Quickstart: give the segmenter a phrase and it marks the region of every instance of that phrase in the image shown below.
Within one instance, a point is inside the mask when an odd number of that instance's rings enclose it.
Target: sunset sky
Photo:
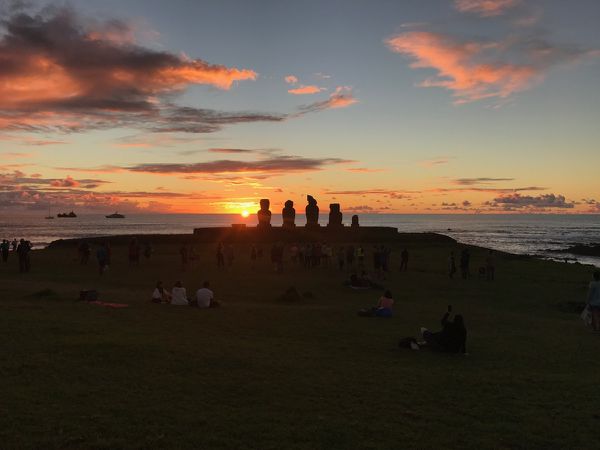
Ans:
[[[286,199],[292,199],[298,212],[304,209],[306,193],[316,197],[323,212],[331,202],[341,203],[343,212],[419,213],[600,212],[600,0],[352,0],[286,1],[87,0],[48,2],[0,1],[0,207],[42,213],[48,209],[84,212],[231,213],[257,210],[260,198],[270,198],[272,213],[280,213]]]

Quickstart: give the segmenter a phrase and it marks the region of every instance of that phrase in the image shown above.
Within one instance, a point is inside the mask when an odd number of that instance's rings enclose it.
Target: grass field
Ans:
[[[74,247],[33,252],[31,274],[18,274],[16,256],[0,267],[0,448],[56,449],[253,448],[257,449],[544,448],[600,448],[600,358],[600,337],[585,330],[577,314],[560,312],[558,302],[584,300],[592,268],[497,254],[497,281],[447,279],[446,258],[452,245],[412,245],[409,272],[398,273],[399,248],[394,248],[392,272],[385,283],[397,300],[394,319],[359,318],[355,312],[376,302],[380,291],[353,291],[341,285],[347,275],[332,267],[306,271],[287,264],[283,275],[274,273],[266,255],[254,271],[250,270],[248,247],[237,246],[234,266],[221,272],[215,267],[213,245],[202,246],[200,264],[181,274],[177,246],[154,243],[156,253],[138,267],[128,267],[125,247],[114,247],[110,270],[100,279],[94,259],[87,267],[78,265]],[[419,325],[436,329],[448,303],[466,317],[469,357],[397,349],[400,337],[417,334]],[[169,287],[180,278],[191,294],[207,278],[224,307],[212,310],[151,304],[148,300],[158,278]],[[128,303],[130,307],[117,310],[76,302],[80,289],[97,288],[103,301]],[[291,285],[315,295],[291,304],[277,299]],[[484,250],[473,249],[472,268],[483,264]]]

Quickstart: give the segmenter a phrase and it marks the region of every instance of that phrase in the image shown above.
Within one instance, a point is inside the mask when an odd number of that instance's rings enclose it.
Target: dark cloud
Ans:
[[[477,178],[461,178],[453,180],[453,184],[464,185],[488,184],[506,181],[514,181],[514,178],[498,178],[481,177]]]
[[[516,193],[510,195],[506,195],[494,198],[492,202],[486,202],[486,205],[494,207],[501,207],[507,210],[528,208],[533,209],[552,209],[556,208],[561,209],[570,209],[574,208],[574,202],[568,201],[566,199],[563,195],[547,194],[536,196],[523,195]]]
[[[159,174],[213,174],[236,173],[261,173],[270,175],[319,170],[329,165],[353,162],[352,161],[336,158],[307,158],[296,156],[287,156],[283,155],[270,158],[262,159],[255,161],[221,160],[188,164],[184,163],[148,163],[127,167],[124,169],[134,172],[139,172]]]

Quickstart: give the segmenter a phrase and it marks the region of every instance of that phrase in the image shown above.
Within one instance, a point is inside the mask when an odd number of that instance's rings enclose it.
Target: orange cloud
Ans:
[[[0,38],[0,128],[33,131],[74,130],[104,126],[125,126],[134,121],[142,122],[160,117],[162,110],[172,108],[171,95],[195,84],[208,85],[227,90],[237,81],[257,79],[257,74],[253,70],[212,64],[200,59],[193,59],[165,51],[158,51],[136,44],[129,24],[116,20],[102,22],[82,19],[69,7],[44,9],[38,14],[20,13],[3,17],[3,34]]]
[[[289,75],[285,77],[284,78],[285,82],[289,84],[295,84],[299,81],[297,77],[293,75]]]
[[[291,89],[288,90],[288,93],[296,95],[300,95],[313,94],[318,93],[326,89],[322,88],[315,85],[303,85],[299,87]]]
[[[330,96],[327,100],[317,102],[300,107],[300,112],[295,115],[300,116],[307,113],[320,111],[328,109],[344,108],[352,105],[358,102],[358,101],[353,95],[352,89],[347,86],[339,86]]]
[[[472,13],[477,14],[483,17],[489,17],[498,16],[504,14],[507,10],[511,9],[520,4],[520,0],[455,0],[454,5],[457,10],[464,13]]]
[[[497,43],[459,42],[447,36],[430,32],[407,32],[394,36],[385,42],[392,51],[410,56],[415,60],[409,67],[414,68],[435,68],[438,72],[438,76],[429,78],[420,83],[420,87],[441,87],[451,90],[457,98],[456,103],[463,103],[492,97],[505,98],[516,92],[526,89],[541,79],[542,75],[538,69],[531,65],[520,65],[507,63],[479,62],[478,58],[487,50],[499,48]]]

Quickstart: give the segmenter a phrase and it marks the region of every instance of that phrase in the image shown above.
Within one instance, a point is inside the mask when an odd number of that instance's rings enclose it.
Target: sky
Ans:
[[[329,0],[312,1],[184,0],[87,0],[52,2],[0,0],[0,206],[3,211],[40,212],[70,210],[81,212],[222,213],[256,212],[260,198],[270,198],[272,213],[280,213],[286,200],[293,200],[298,213],[304,210],[307,193],[316,197],[323,212],[330,203],[340,203],[345,213],[600,213],[600,2],[594,0]]]

